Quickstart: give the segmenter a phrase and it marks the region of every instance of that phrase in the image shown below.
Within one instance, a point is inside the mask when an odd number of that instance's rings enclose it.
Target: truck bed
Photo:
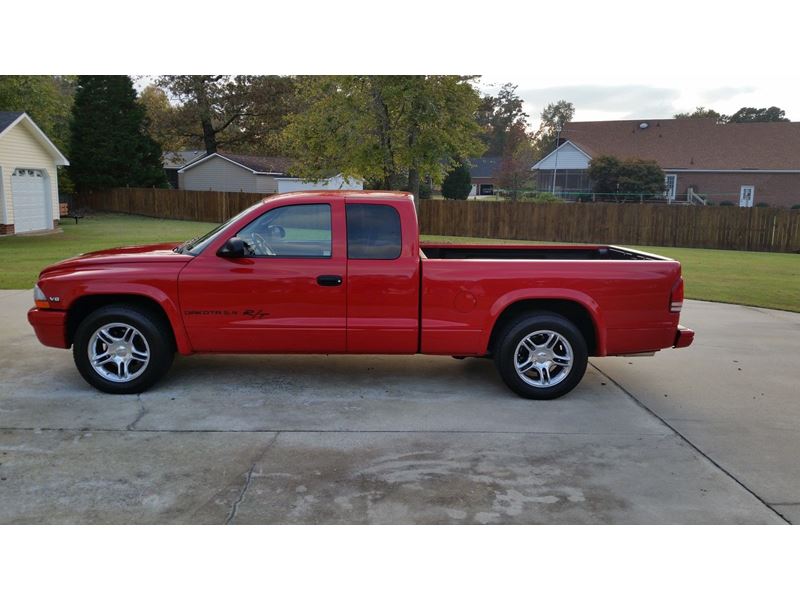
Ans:
[[[603,260],[626,261],[636,261],[669,260],[665,258],[617,246],[597,245],[553,245],[549,246],[529,245],[482,245],[428,244],[422,243],[420,247],[424,258],[433,259],[483,259],[506,260],[575,260],[590,261]]]

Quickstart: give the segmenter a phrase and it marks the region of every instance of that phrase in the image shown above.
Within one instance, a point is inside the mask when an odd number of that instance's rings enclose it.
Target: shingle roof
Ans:
[[[488,156],[490,157],[472,158],[469,159],[470,167],[470,174],[471,178],[489,178],[494,177],[496,171],[501,161],[500,157]]]
[[[163,168],[168,169],[176,169],[181,168],[198,159],[206,155],[204,150],[185,150],[183,151],[170,151],[164,152],[162,158]]]
[[[706,169],[800,169],[800,122],[784,122],[717,124],[714,119],[649,119],[619,121],[572,122],[565,125],[560,137],[570,140],[591,156],[612,155],[622,158],[635,157],[654,160],[663,168]]]
[[[280,157],[254,156],[234,154],[223,152],[218,152],[219,155],[242,165],[255,171],[265,173],[271,173],[288,174],[293,161],[287,157]]]
[[[3,131],[21,116],[24,112],[0,111],[0,132]]]

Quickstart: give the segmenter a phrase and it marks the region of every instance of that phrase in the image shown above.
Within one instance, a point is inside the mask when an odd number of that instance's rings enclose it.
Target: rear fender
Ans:
[[[490,308],[487,325],[484,329],[485,337],[482,344],[488,353],[489,345],[492,332],[498,320],[505,310],[517,302],[537,300],[552,300],[571,301],[580,305],[588,312],[594,325],[596,340],[596,356],[606,356],[607,340],[605,323],[599,305],[591,296],[579,291],[561,288],[524,288],[511,291],[499,297]]]

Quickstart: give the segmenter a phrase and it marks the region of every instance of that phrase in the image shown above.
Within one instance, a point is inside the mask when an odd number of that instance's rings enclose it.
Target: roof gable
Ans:
[[[22,112],[8,112],[0,111],[0,138],[13,128],[19,126],[24,127],[46,150],[53,158],[56,165],[61,166],[69,166],[69,161],[26,113]]]
[[[584,169],[588,168],[588,164],[591,159],[590,155],[573,142],[567,140],[531,167],[531,170],[551,170],[559,167],[562,169]]]
[[[623,158],[635,157],[654,160],[664,169],[732,170],[737,169],[800,170],[800,122],[741,123],[719,124],[713,119],[641,119],[621,121],[574,122],[566,124],[561,135],[591,156],[611,155]]]
[[[288,175],[292,160],[286,157],[266,157],[242,155],[226,153],[216,152],[193,162],[180,169],[178,173],[182,173],[214,158],[218,158],[229,162],[254,174],[261,175]]]

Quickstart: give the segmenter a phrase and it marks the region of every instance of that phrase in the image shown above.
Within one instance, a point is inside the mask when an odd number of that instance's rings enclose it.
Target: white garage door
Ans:
[[[11,191],[13,203],[14,225],[14,233],[48,229],[52,228],[47,196],[47,180],[43,171],[34,169],[15,169],[11,178]]]

